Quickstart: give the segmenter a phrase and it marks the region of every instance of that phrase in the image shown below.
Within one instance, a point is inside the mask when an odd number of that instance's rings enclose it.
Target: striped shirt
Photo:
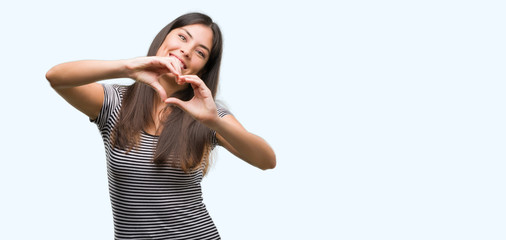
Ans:
[[[203,202],[201,187],[203,172],[202,168],[187,174],[181,169],[163,165],[155,165],[152,161],[157,144],[158,138],[143,131],[140,136],[140,143],[138,147],[133,149],[128,152],[111,146],[110,135],[118,119],[123,95],[127,86],[103,84],[104,90],[104,102],[99,116],[93,122],[99,127],[105,147],[107,163],[109,190],[113,213],[115,234],[115,239],[220,239],[219,234]],[[230,113],[220,107],[218,110],[220,117]],[[214,137],[213,144],[218,143]]]

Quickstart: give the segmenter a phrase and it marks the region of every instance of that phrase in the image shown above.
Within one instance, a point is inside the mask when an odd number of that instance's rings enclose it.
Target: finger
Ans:
[[[199,87],[206,84],[197,76],[195,75],[184,75],[179,78],[183,81]]]
[[[195,93],[197,93],[199,91],[200,85],[198,84],[198,80],[196,80],[190,77],[186,76],[181,76],[180,79],[181,83],[180,83],[181,85],[187,83],[185,84],[190,84]]]
[[[164,88],[163,88],[159,82],[155,81],[156,82],[152,82],[150,85],[158,94],[162,101],[166,99],[167,99],[167,95]]]
[[[179,63],[179,60],[176,61],[178,62],[171,62],[171,65],[175,72],[173,72],[176,78],[176,83],[180,85],[184,83],[185,82],[181,82],[180,78],[182,74]]]
[[[173,59],[178,67],[178,69],[180,70],[181,74],[184,69],[184,65],[178,58],[174,57],[173,58]]]
[[[174,74],[181,75],[181,67],[179,62],[171,62],[171,66],[172,65],[174,70]]]
[[[170,72],[176,76],[176,79],[178,79],[181,74],[181,73],[180,69],[179,71],[177,65],[174,65],[174,62],[169,59],[164,59],[163,64],[164,62],[164,65]]]
[[[185,82],[190,83],[196,94],[202,94],[202,96],[210,96],[211,94],[211,92],[207,86],[198,76],[194,75],[184,75],[180,78]]]
[[[182,74],[183,65],[182,64],[180,60],[175,57],[169,57],[169,60],[171,64],[174,68],[176,72],[180,75]]]

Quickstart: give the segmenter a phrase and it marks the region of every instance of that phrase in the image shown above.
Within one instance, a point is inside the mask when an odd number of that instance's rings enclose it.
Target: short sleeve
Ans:
[[[218,105],[217,108],[218,116],[221,118],[227,115],[232,115],[232,113],[227,109],[223,107]],[[211,141],[213,150],[217,145],[219,145],[216,135],[216,133],[217,132],[213,131],[212,135],[212,139]]]
[[[224,108],[220,106],[219,105],[217,109],[218,115],[221,118],[227,115],[232,115],[230,111],[229,110]]]
[[[121,102],[122,96],[121,88],[125,86],[118,85],[102,84],[104,91],[104,101],[100,112],[96,119],[90,121],[96,124],[101,131],[111,122],[111,117],[114,113],[118,111],[121,106]]]

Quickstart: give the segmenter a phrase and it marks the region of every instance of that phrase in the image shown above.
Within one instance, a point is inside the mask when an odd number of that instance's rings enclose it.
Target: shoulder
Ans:
[[[124,95],[129,86],[125,85],[115,84],[106,84],[104,83],[102,84],[105,90],[103,91],[115,92],[121,95]]]
[[[119,100],[120,103],[124,95],[125,95],[128,88],[129,87],[125,85],[113,84],[102,84],[102,85],[104,89],[104,95],[107,101],[108,100],[114,102],[116,102],[116,100]]]

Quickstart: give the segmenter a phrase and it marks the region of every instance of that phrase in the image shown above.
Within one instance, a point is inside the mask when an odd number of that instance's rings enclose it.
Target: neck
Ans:
[[[167,97],[169,97],[173,95],[177,92],[182,90],[188,87],[187,84],[180,85],[176,83],[176,80],[174,75],[170,74],[167,74],[163,75],[158,79],[160,84],[164,89],[166,93]],[[158,94],[154,97],[153,102],[153,113],[157,115],[166,107],[166,105],[160,98]]]
[[[175,93],[186,88],[187,86],[187,84],[180,85],[176,83],[176,80],[174,75],[170,74],[166,74],[164,75],[163,75],[158,79],[160,84],[161,84],[165,91],[168,97],[172,96]]]

